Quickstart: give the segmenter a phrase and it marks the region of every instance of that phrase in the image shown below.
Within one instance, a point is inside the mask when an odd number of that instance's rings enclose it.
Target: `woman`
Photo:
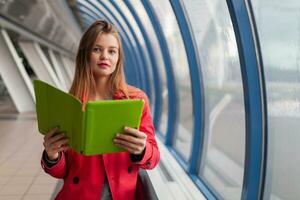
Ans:
[[[145,102],[139,130],[133,128],[127,127],[123,130],[128,134],[117,134],[114,140],[114,144],[119,147],[123,148],[126,152],[89,156],[80,155],[70,148],[68,148],[68,140],[64,134],[60,132],[58,128],[54,128],[49,131],[44,138],[44,143],[45,150],[41,161],[43,169],[53,177],[64,179],[64,184],[56,199],[117,199],[135,199],[137,182],[138,168],[151,169],[155,167],[159,161],[160,156],[154,133],[154,128],[149,106],[148,99],[144,92],[134,87],[126,85],[123,68],[124,56],[120,37],[113,25],[103,20],[98,20],[91,25],[82,36],[76,58],[76,66],[75,77],[70,92],[85,103],[89,101],[113,99],[143,99]]]

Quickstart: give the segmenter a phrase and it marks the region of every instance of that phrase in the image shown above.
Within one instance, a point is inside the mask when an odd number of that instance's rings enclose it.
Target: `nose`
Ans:
[[[106,50],[102,51],[102,53],[100,54],[100,58],[101,60],[105,60],[108,59],[108,52]]]

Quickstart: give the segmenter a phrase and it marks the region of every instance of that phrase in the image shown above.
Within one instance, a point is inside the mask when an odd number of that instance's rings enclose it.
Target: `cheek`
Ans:
[[[115,66],[117,65],[119,57],[117,55],[115,58],[114,57],[112,61]]]
[[[95,63],[97,60],[97,56],[92,54],[91,56],[90,54],[90,62],[91,62]]]

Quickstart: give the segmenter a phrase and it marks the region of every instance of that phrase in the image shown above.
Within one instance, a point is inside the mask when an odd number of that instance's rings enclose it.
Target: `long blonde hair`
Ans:
[[[85,104],[88,100],[89,96],[95,89],[95,83],[93,74],[92,69],[89,63],[92,50],[94,44],[99,34],[111,34],[116,37],[119,47],[119,58],[114,72],[110,76],[108,84],[109,86],[109,91],[113,94],[117,92],[121,92],[127,99],[128,97],[127,84],[125,79],[124,70],[124,54],[120,37],[118,32],[116,28],[111,24],[104,20],[97,20],[86,30],[81,39],[77,53],[76,60],[76,66],[74,79],[70,91],[70,93],[79,99]]]

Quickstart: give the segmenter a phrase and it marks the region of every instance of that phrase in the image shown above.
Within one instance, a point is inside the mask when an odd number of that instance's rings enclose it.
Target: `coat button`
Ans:
[[[150,167],[151,163],[149,162],[147,162],[146,165],[148,167]]]
[[[73,182],[74,184],[78,184],[79,182],[79,176],[78,178],[77,176],[73,178]]]
[[[130,165],[128,168],[128,173],[131,173],[133,169]]]

